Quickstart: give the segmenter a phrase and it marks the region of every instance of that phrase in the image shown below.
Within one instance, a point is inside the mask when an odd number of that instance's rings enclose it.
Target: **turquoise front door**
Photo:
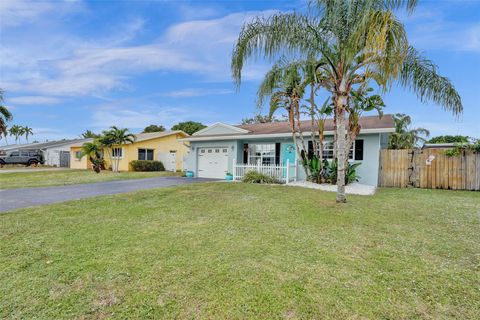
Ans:
[[[282,165],[286,165],[288,160],[290,164],[294,164],[296,159],[296,149],[294,144],[292,143],[282,143],[281,146],[281,163]]]

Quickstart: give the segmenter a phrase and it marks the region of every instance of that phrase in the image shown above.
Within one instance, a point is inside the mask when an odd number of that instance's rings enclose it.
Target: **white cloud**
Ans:
[[[164,95],[166,96],[179,98],[182,97],[196,97],[200,96],[217,95],[221,95],[234,93],[234,91],[230,89],[211,89],[193,88],[189,88],[187,89],[177,90],[165,93]]]
[[[11,103],[19,105],[42,105],[57,104],[63,101],[60,99],[55,97],[39,96],[18,96],[20,97],[15,97],[7,99],[9,103]]]
[[[125,32],[114,33],[122,35],[87,41],[65,34],[57,37],[48,35],[49,42],[54,38],[56,43],[49,43],[43,51],[30,46],[13,42],[0,53],[0,63],[5,75],[0,85],[7,90],[12,91],[33,93],[43,95],[72,96],[86,96],[126,88],[130,77],[146,72],[186,72],[200,75],[207,81],[231,81],[230,68],[230,57],[233,44],[243,23],[259,14],[270,15],[273,11],[234,13],[218,19],[200,20],[181,23],[171,26],[158,41],[149,44],[128,46],[122,45],[133,38],[143,28],[145,21],[141,19],[135,19],[124,25]],[[263,76],[265,67],[257,66],[245,69],[244,80],[257,79]],[[66,38],[65,45],[55,46],[62,38]],[[8,59],[13,53],[20,58]]]
[[[445,6],[440,6],[432,9],[431,7],[416,11],[412,16],[403,16],[402,19],[411,30],[409,33],[409,40],[417,47],[424,49],[439,49],[453,51],[467,51],[480,52],[480,25],[478,22],[470,23],[459,21],[454,22],[450,19],[446,19],[450,4],[446,2]]]
[[[7,27],[12,27],[23,24],[30,23],[50,13],[54,12],[57,17],[72,10],[78,10],[81,6],[81,1],[66,1],[50,2],[44,1],[22,0],[0,0],[0,26],[4,28]]]

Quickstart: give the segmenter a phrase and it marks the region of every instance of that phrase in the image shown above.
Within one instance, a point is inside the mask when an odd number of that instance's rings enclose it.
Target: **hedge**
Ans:
[[[135,171],[165,171],[165,169],[163,163],[159,161],[145,160],[135,160],[130,162],[131,168]]]

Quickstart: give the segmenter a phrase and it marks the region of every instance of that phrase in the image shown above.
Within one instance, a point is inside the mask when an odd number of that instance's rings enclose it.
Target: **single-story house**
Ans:
[[[58,167],[70,167],[70,150],[71,146],[87,141],[87,139],[73,139],[69,140],[60,140],[56,141],[40,142],[23,144],[9,145],[0,147],[0,150],[7,152],[8,151],[34,150],[38,150],[42,151],[45,162],[44,164],[46,165]]]
[[[190,136],[182,131],[171,131],[167,132],[141,133],[135,135],[135,141],[136,142],[112,147],[112,156],[120,158],[119,167],[119,171],[131,171],[130,162],[134,160],[154,160],[161,161],[164,165],[167,171],[183,170],[183,157],[188,153],[188,144],[179,140]],[[85,141],[71,146],[71,152],[70,167],[76,169],[86,169],[91,168],[91,163],[87,157],[82,157],[82,147]],[[104,155],[107,167],[111,167],[107,154]],[[93,140],[89,139],[87,142]]]
[[[306,175],[302,166],[298,162],[299,158],[292,137],[290,126],[288,122],[274,122],[244,125],[230,125],[222,123],[216,123],[182,140],[190,143],[190,151],[184,160],[184,168],[198,177],[218,178],[223,179],[227,172],[237,175],[235,169],[242,165],[266,166],[291,164],[295,164],[295,179],[300,180],[306,179]],[[357,169],[361,183],[376,186],[378,182],[379,162],[379,150],[387,147],[389,134],[395,131],[394,121],[391,115],[385,115],[381,118],[374,116],[365,116],[360,119],[361,131],[353,145],[350,155],[350,161],[362,163]],[[333,120],[326,120],[324,132],[325,140],[324,157],[330,160],[333,156]],[[310,130],[310,121],[303,121],[304,136],[308,143],[309,153],[313,148]]]

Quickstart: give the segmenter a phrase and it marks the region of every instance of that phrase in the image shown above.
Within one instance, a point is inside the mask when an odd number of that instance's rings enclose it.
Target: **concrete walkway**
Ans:
[[[201,182],[216,181],[215,179],[210,179],[198,178],[192,179],[180,177],[156,177],[154,178],[125,180],[104,182],[89,184],[81,184],[49,187],[29,188],[0,190],[0,212],[4,212],[17,209],[46,204],[56,203],[71,200],[80,199],[104,195],[123,193],[134,191],[154,188],[174,186]]]

